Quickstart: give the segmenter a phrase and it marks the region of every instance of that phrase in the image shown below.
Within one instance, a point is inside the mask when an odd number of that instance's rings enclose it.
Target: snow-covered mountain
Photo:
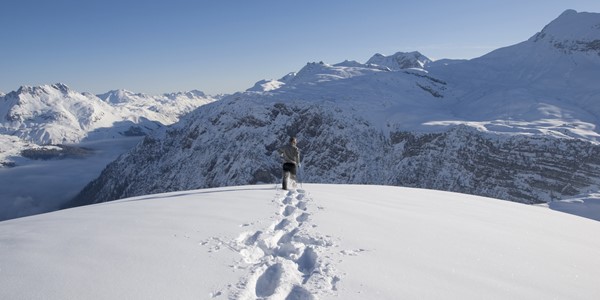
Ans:
[[[152,96],[141,93],[135,93],[125,90],[114,90],[103,94],[97,95],[99,98],[115,107],[118,111],[128,116],[143,116],[149,119],[154,120],[166,125],[174,123],[179,120],[179,117],[189,112],[202,105],[212,102],[216,99],[197,90],[165,94],[157,96]]]
[[[73,204],[78,205],[152,193],[208,187],[277,181],[280,176],[280,162],[275,150],[284,144],[290,135],[297,135],[303,156],[302,179],[308,182],[383,184],[429,188],[481,195],[528,203],[545,202],[596,191],[600,183],[599,137],[600,95],[600,56],[593,50],[567,51],[538,37],[544,36],[569,37],[574,44],[589,43],[600,40],[600,14],[567,11],[526,42],[494,51],[474,60],[423,63],[425,68],[393,69],[389,66],[345,62],[340,64],[310,63],[297,73],[286,76],[281,85],[236,94],[197,109],[183,122],[147,138],[137,147],[107,167],[99,178],[86,187]],[[137,174],[150,174],[142,179]]]
[[[68,144],[110,138],[143,135],[162,126],[174,123],[182,116],[200,106],[218,99],[198,91],[183,92],[152,96],[134,93],[124,90],[112,91],[98,96],[87,93],[80,93],[61,83],[34,87],[24,86],[17,90],[0,97],[0,135],[19,137],[21,143],[12,143],[15,147],[11,148],[6,145],[0,153],[0,162],[4,165],[15,163],[7,157],[18,157],[21,150],[28,149],[45,149],[42,145],[53,144]]]
[[[54,84],[35,87],[25,86],[0,98],[0,115],[2,119],[0,126],[0,134],[17,136],[26,141],[42,144],[76,143],[87,137],[95,130],[102,128],[111,128],[116,126],[120,123],[128,123],[129,126],[136,125],[144,131],[153,130],[160,126],[176,122],[180,116],[202,105],[215,100],[199,91],[166,95],[155,97],[142,94],[135,94],[124,90],[114,91],[101,95],[96,96],[88,93],[80,93],[71,89],[63,84]],[[126,127],[121,125],[118,129],[108,134],[114,134]]]
[[[218,99],[198,91],[183,92],[152,96],[132,93],[124,90],[114,91],[98,96],[73,90],[62,83],[35,87],[24,87],[0,97],[0,183],[0,220],[2,220],[55,210],[74,197],[85,185],[98,176],[104,167],[122,153],[129,150],[149,132],[173,123],[195,108]]]
[[[230,187],[144,196],[24,218],[0,222],[0,299],[357,299],[523,299],[597,299],[600,294],[600,257],[599,222],[542,208],[475,196],[428,190],[378,186],[313,185],[303,184],[304,191],[283,192],[270,185]]]
[[[600,22],[598,13],[578,13],[569,9],[528,40],[519,44],[499,49],[481,57],[462,63],[447,65],[433,63],[428,70],[429,74],[441,77],[453,88],[453,104],[452,113],[459,122],[471,121],[484,130],[500,132],[504,131],[525,133],[529,132],[581,138],[598,142],[598,116],[600,116],[600,86],[597,79],[600,71],[600,47],[593,47],[600,42]]]
[[[121,120],[112,110],[110,106],[89,94],[83,94],[73,91],[63,84],[55,84],[36,87],[29,87],[25,86],[0,98],[0,115],[2,119],[0,134],[16,136],[26,141],[42,144],[74,143],[80,140],[89,132],[97,128],[109,127],[114,123]]]

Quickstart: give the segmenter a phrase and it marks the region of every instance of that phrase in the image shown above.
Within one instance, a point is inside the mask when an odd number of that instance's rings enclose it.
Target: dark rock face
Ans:
[[[340,109],[317,104],[272,102],[258,105],[241,105],[240,99],[233,99],[198,110],[179,125],[148,137],[134,149],[106,167],[101,176],[89,184],[69,206],[75,206],[146,194],[211,187],[279,182],[281,174],[280,160],[276,150],[284,145],[290,135],[298,136],[303,164],[299,177],[302,182],[350,184],[380,184],[435,189],[480,195],[526,203],[538,203],[575,195],[600,184],[600,146],[578,139],[562,139],[543,136],[499,135],[481,132],[462,125],[439,133],[414,133],[397,130],[383,131],[359,116]]]
[[[526,203],[538,203],[575,195],[597,184],[600,177],[600,147],[585,141],[570,139],[561,139],[542,137],[506,136],[496,136],[480,133],[467,127],[458,127],[444,133],[418,137],[408,133],[400,143],[404,143],[405,150],[396,176],[389,184],[444,190],[492,197]]]

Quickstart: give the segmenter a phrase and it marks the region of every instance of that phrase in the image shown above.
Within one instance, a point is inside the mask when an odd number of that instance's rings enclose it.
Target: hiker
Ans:
[[[288,182],[290,179],[295,187],[297,169],[300,165],[300,152],[296,145],[297,141],[295,137],[290,137],[289,144],[277,150],[283,159],[283,176],[282,189],[287,191],[288,187]]]

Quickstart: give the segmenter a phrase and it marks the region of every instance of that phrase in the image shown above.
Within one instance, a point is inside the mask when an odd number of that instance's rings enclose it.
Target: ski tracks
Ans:
[[[330,247],[336,247],[330,237],[319,234],[315,229],[316,225],[311,224],[311,198],[303,189],[279,192],[275,201],[278,207],[278,211],[270,225],[262,230],[244,232],[234,239],[227,242],[220,240],[209,251],[219,250],[224,246],[238,253],[242,258],[231,267],[235,269],[247,270],[247,274],[236,284],[229,286],[229,299],[260,299],[305,300],[319,299],[319,295],[333,295],[336,291],[336,285],[340,278],[330,258],[326,253],[331,251]],[[216,298],[223,293],[213,294]]]

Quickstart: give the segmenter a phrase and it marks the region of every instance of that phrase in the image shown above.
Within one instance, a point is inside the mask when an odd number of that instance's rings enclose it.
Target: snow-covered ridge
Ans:
[[[216,99],[201,92],[196,90],[185,92],[172,93],[155,96],[139,93],[135,93],[122,89],[120,90],[115,90],[96,96],[104,101],[111,104],[118,110],[125,114],[129,114],[132,116],[139,115],[149,119],[157,121],[165,125],[175,123],[181,115],[185,114],[202,105],[212,102]]]
[[[14,220],[0,222],[0,299],[349,299],[476,299],[484,295],[486,299],[596,299],[599,294],[600,258],[597,254],[600,240],[593,238],[600,229],[600,223],[538,207],[455,193],[383,186],[322,185],[302,184],[303,191],[284,192],[269,185],[243,186],[150,195]]]
[[[300,71],[290,73],[278,80],[262,80],[256,83],[253,87],[246,91],[259,92],[267,92],[290,86],[294,88],[299,85],[312,85],[316,83],[344,79],[361,76],[383,71],[395,71],[414,68],[423,69],[431,60],[418,52],[407,53],[399,52],[395,54],[387,57],[380,54],[376,54],[367,62],[363,64],[356,61],[346,61],[332,65],[322,62],[309,62]]]
[[[413,68],[417,68],[424,69],[427,65],[433,61],[419,52],[415,51],[413,52],[406,53],[404,52],[398,52],[394,54],[389,56],[385,56],[381,54],[377,53],[366,62],[366,64],[378,65],[389,68],[391,70],[399,70]]]
[[[359,76],[371,74],[375,72],[383,71],[382,69],[361,64],[357,64],[352,66],[344,65],[343,63],[338,65],[330,65],[322,62],[314,62],[308,63],[292,77],[288,79],[286,83],[289,85],[298,85],[307,84],[311,85],[316,83],[346,79]]]

